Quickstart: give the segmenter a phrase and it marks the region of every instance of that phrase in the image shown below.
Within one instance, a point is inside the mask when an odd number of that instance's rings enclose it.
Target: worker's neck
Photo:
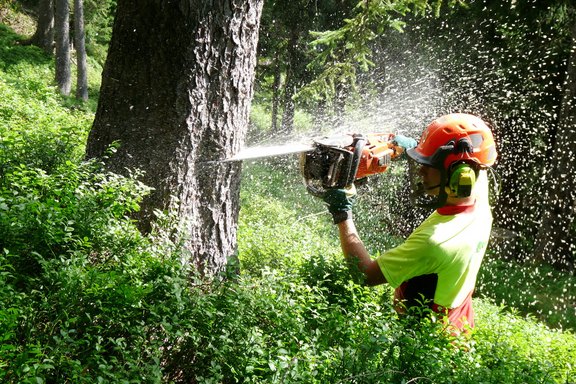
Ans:
[[[437,209],[437,212],[441,215],[455,215],[467,212],[472,212],[475,208],[475,198],[449,198],[444,206]]]
[[[475,201],[475,197],[472,196],[464,198],[460,198],[451,196],[448,196],[445,206],[469,206],[474,205]]]

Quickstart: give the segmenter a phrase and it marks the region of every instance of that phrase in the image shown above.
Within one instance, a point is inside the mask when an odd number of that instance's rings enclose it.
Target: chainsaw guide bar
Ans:
[[[229,159],[223,160],[227,162],[254,159],[291,154],[299,154],[300,170],[304,178],[305,185],[310,193],[316,196],[321,196],[330,188],[344,188],[355,182],[368,176],[385,172],[388,168],[391,160],[399,157],[403,150],[393,142],[394,135],[387,133],[372,133],[370,134],[346,134],[337,136],[314,139],[311,144],[296,143],[276,146],[247,148]]]
[[[247,148],[230,158],[223,160],[225,162],[231,162],[255,159],[278,156],[290,154],[306,152],[314,150],[315,146],[313,144],[294,143],[290,144],[262,147],[257,147]]]

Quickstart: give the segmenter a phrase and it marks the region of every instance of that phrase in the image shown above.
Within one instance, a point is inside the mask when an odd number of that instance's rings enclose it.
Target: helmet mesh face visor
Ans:
[[[430,184],[430,181],[425,182],[421,168],[424,166],[410,157],[408,159],[408,171],[411,189],[411,201],[414,206],[429,208],[437,208],[444,205],[447,197],[445,189],[446,183],[446,174],[444,170],[438,170],[439,174],[439,178],[438,183]]]

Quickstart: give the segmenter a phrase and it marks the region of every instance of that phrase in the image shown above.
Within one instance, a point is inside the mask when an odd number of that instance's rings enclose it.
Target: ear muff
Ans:
[[[463,163],[458,163],[451,167],[449,182],[449,187],[452,194],[459,198],[469,197],[476,181],[476,172],[469,164]]]

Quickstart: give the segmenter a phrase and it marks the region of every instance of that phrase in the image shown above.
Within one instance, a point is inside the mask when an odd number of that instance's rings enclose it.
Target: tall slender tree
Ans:
[[[84,12],[83,0],[74,0],[74,35],[77,65],[77,81],[76,98],[83,101],[87,101],[88,99],[87,62],[87,59],[85,43]]]
[[[101,157],[113,142],[121,143],[115,155],[108,160],[107,166],[111,171],[126,173],[128,169],[140,169],[145,172],[142,181],[155,189],[144,202],[137,218],[142,230],[148,230],[157,210],[176,209],[183,230],[182,237],[186,251],[184,260],[208,276],[221,271],[236,251],[236,228],[239,204],[240,164],[219,161],[239,151],[247,129],[250,103],[252,98],[257,39],[263,0],[247,0],[243,1],[221,0],[207,3],[199,0],[118,0],[112,40],[103,75],[99,104],[87,145],[87,157]]]
[[[71,79],[70,56],[70,38],[69,15],[69,4],[68,0],[55,0],[55,30],[56,66],[55,79],[58,87],[61,94],[65,95],[69,95],[71,91]]]

